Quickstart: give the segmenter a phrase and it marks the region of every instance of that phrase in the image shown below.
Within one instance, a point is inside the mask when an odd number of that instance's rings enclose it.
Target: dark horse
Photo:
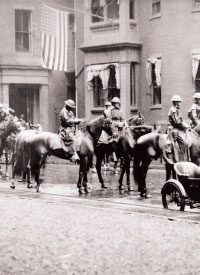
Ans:
[[[116,154],[118,158],[122,158],[123,159],[119,181],[119,190],[123,190],[124,189],[123,184],[123,177],[126,172],[127,180],[128,191],[130,191],[130,165],[131,161],[134,157],[135,151],[135,144],[136,144],[139,137],[152,131],[152,127],[148,125],[144,125],[144,120],[143,116],[139,113],[138,116],[134,116],[133,119],[131,119],[127,120],[129,124],[129,128],[124,128],[122,132],[120,133],[119,140],[116,146]]]
[[[149,133],[139,138],[135,147],[134,160],[134,177],[135,181],[138,185],[138,190],[142,197],[146,197],[148,194],[146,186],[146,178],[149,166],[153,159],[156,160],[162,156],[167,164],[173,165],[173,161],[168,156],[166,152],[166,134],[154,133]],[[197,133],[193,131],[186,131],[186,138],[189,142],[189,148],[191,161],[196,164],[200,166],[200,138]]]
[[[16,162],[14,166],[13,173],[13,178],[23,170],[25,165],[26,168],[30,162],[31,173],[34,177],[37,184],[37,192],[39,191],[40,183],[40,170],[42,166],[44,166],[47,156],[53,155],[59,158],[70,160],[71,155],[63,143],[58,134],[48,132],[34,133],[35,132],[30,133],[31,130],[25,130],[18,136],[16,144]],[[81,195],[83,186],[85,192],[88,193],[87,182],[87,173],[91,164],[91,160],[94,152],[93,135],[100,135],[103,128],[108,134],[112,134],[111,123],[108,119],[105,119],[102,115],[94,122],[89,124],[93,126],[93,131],[91,131],[91,126],[86,127],[85,131],[79,130],[76,136],[79,140],[80,144],[78,153],[80,158],[79,175],[77,186]],[[26,159],[25,164],[23,160],[24,151],[26,154]]]
[[[128,189],[130,189],[130,162],[133,155],[134,142],[132,130],[133,125],[140,125],[144,123],[144,118],[139,112],[138,114],[128,119],[127,122],[130,127],[131,128],[125,128],[122,124],[123,129],[117,133],[117,138],[108,143],[100,143],[99,144],[97,136],[96,139],[94,136],[94,150],[96,157],[96,168],[99,180],[100,183],[102,188],[107,188],[104,182],[101,172],[101,168],[102,162],[105,156],[105,154],[110,155],[114,152],[115,152],[118,159],[123,158],[122,170],[119,181],[119,189],[121,190],[123,189],[122,182],[125,171],[127,175],[127,181]]]

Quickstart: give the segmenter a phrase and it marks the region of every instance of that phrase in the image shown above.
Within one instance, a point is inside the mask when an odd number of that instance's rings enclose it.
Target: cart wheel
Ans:
[[[172,182],[170,180],[163,186],[162,193],[162,199],[163,207],[167,209],[184,211],[185,207],[185,197],[182,190],[181,189],[176,183]]]

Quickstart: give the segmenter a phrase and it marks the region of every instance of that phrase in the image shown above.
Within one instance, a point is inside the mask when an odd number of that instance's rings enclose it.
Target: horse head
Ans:
[[[114,126],[112,122],[109,118],[106,118],[102,115],[97,118],[94,119],[87,124],[87,130],[93,138],[94,140],[98,141],[101,135],[103,129],[108,135],[112,136],[115,130]]]
[[[128,120],[127,118],[127,122],[129,126],[136,126],[143,125],[145,121],[144,118],[144,117],[139,111],[138,114],[134,116],[129,118]]]

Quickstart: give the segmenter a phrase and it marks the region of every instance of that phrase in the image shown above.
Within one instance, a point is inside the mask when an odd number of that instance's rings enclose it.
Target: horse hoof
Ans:
[[[151,198],[152,196],[150,194],[146,193],[140,193],[140,196],[143,198]]]
[[[107,185],[106,187],[103,183],[101,186],[101,188],[106,189],[107,189]]]
[[[78,191],[81,196],[83,193],[81,189],[78,190]]]
[[[120,191],[124,190],[124,186],[123,185],[119,185],[119,189]]]
[[[88,194],[89,192],[87,188],[83,190],[86,192],[84,193]]]
[[[15,185],[13,181],[12,184],[10,186],[11,189],[15,189]]]

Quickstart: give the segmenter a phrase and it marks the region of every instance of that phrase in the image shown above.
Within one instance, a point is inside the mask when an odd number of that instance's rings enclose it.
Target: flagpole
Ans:
[[[78,115],[78,104],[77,89],[77,76],[76,78],[77,74],[77,48],[76,33],[76,21],[74,21],[74,35],[75,51],[74,55],[75,61],[75,96],[76,112],[76,118]]]

